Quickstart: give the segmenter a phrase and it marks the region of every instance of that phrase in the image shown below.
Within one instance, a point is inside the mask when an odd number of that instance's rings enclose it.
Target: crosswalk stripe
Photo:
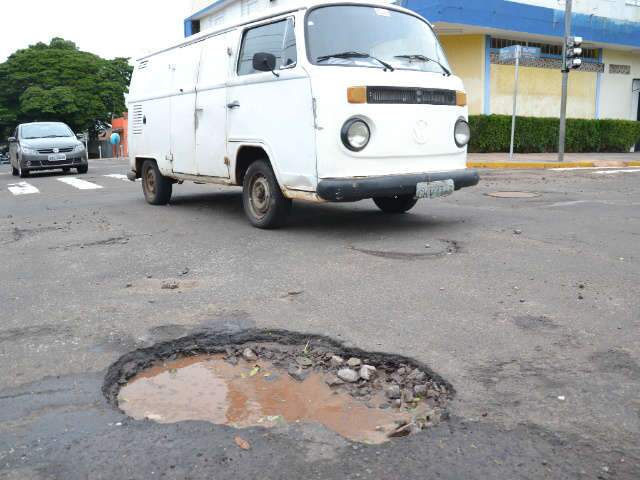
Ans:
[[[10,184],[8,186],[9,191],[14,195],[25,195],[39,193],[39,190],[34,186],[26,182],[18,182],[20,183]]]
[[[87,190],[100,189],[104,188],[100,185],[80,179],[73,177],[64,177],[56,179],[64,184],[65,183],[73,187],[82,190]]]

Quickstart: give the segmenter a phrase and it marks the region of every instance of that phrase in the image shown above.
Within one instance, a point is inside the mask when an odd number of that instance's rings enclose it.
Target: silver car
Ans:
[[[58,122],[21,123],[16,129],[13,137],[9,138],[9,152],[12,175],[24,178],[32,171],[58,169],[68,172],[72,168],[76,168],[79,174],[86,174],[88,170],[88,155],[83,143],[79,141],[73,132],[66,124]]]

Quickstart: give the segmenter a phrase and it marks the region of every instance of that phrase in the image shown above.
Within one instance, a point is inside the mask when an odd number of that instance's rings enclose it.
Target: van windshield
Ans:
[[[311,11],[307,18],[308,53],[310,62],[317,65],[350,66],[385,68],[380,60],[396,69],[400,69],[449,74],[451,69],[445,55],[435,34],[428,24],[415,16],[385,8],[350,5],[338,5],[317,8]]]

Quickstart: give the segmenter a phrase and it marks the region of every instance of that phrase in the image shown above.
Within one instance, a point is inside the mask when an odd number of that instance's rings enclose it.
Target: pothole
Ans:
[[[438,239],[440,240],[424,241],[413,240],[399,244],[394,241],[392,249],[381,248],[381,245],[387,245],[381,241],[377,241],[366,243],[362,243],[349,247],[353,250],[361,253],[378,257],[396,260],[411,260],[437,258],[457,253],[461,250],[459,244],[456,240]]]
[[[232,334],[201,333],[127,354],[109,369],[103,389],[109,401],[134,419],[169,423],[197,420],[238,428],[259,427],[271,428],[303,423],[320,424],[350,440],[363,443],[380,444],[395,438],[416,434],[446,419],[446,406],[453,393],[453,388],[427,367],[409,358],[348,348],[328,338],[280,331],[276,332],[251,331]]]
[[[515,199],[522,198],[536,198],[541,196],[541,194],[532,192],[518,191],[503,191],[499,192],[492,192],[485,195],[496,198],[511,198]]]

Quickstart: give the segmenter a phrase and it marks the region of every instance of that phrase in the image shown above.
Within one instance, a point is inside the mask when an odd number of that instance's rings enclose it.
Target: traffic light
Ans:
[[[581,47],[583,41],[582,37],[572,36],[573,37],[568,37],[566,45],[565,66],[566,71],[579,68],[582,66],[582,58],[583,50]]]

